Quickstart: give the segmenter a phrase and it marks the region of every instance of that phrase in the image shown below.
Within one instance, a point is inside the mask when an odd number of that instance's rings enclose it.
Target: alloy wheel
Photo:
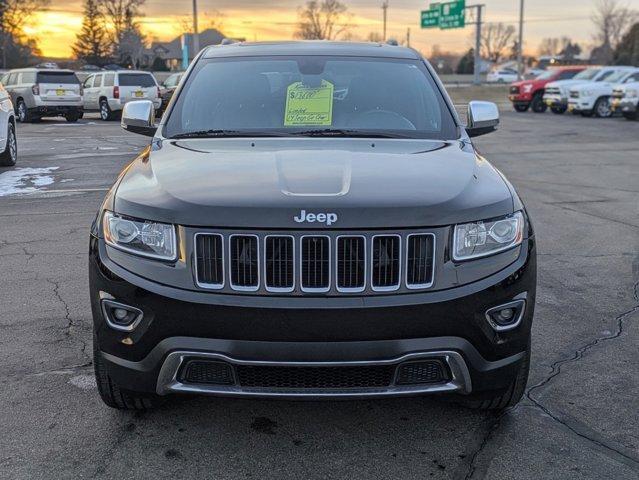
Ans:
[[[26,110],[26,106],[24,102],[20,102],[18,106],[18,115],[20,122],[25,122],[27,114]]]
[[[15,133],[13,127],[10,127],[10,132],[8,140],[9,147],[9,151],[12,162],[15,164],[17,160],[17,143]]]
[[[604,100],[600,101],[597,107],[597,115],[604,118],[610,117],[612,112],[611,113],[610,102],[607,100]]]
[[[104,102],[101,103],[100,113],[101,119],[106,121],[107,119],[108,121],[109,114],[108,109],[108,105]]]

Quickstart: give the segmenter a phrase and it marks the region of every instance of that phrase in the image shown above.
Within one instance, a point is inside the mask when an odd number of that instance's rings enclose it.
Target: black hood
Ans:
[[[513,213],[513,200],[509,188],[495,168],[473,151],[472,147],[459,141],[335,139],[301,138],[163,140],[165,141],[134,161],[127,170],[117,190],[114,209],[119,213],[141,218],[190,226],[278,229],[295,228],[323,229],[427,227],[445,225],[488,218]],[[293,220],[302,210],[311,213],[335,213],[338,219],[329,227],[318,223],[298,223]]]

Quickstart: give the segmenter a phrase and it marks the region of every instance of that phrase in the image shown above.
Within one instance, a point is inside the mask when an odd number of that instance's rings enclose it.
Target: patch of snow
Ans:
[[[94,375],[78,375],[69,379],[69,383],[83,390],[88,390],[96,388],[96,381]]]
[[[29,168],[17,168],[0,174],[0,197],[9,195],[31,193],[38,191],[42,187],[53,184],[54,179],[51,173],[60,167],[55,167]]]

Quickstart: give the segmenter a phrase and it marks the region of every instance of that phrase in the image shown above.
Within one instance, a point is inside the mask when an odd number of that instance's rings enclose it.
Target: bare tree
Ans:
[[[224,25],[225,15],[219,11],[214,9],[206,12],[200,15],[200,23],[207,28],[217,29],[221,33],[224,29]],[[193,33],[193,16],[189,14],[179,18],[180,30],[184,33]]]
[[[297,30],[295,34],[297,38],[309,40],[334,40],[348,31],[350,27],[349,21],[350,17],[347,10],[347,6],[338,0],[309,0],[305,6],[300,8],[298,12],[299,20]]]
[[[140,8],[145,2],[145,0],[98,0],[98,4],[103,14],[107,24],[112,28],[113,34],[112,38],[113,44],[117,46],[120,42],[125,31],[131,28],[127,23],[132,19],[142,16]]]
[[[369,32],[369,33],[366,38],[367,42],[379,43],[383,43],[383,39],[382,35],[378,32],[374,31],[375,32]]]
[[[505,25],[502,23],[488,23],[482,28],[481,39],[481,43],[482,55],[487,59],[493,62],[497,63],[501,60],[512,41],[515,33],[515,27],[511,25]]]
[[[2,48],[2,60],[3,68],[7,67],[7,56],[9,48],[13,46],[15,49],[25,51],[36,51],[35,42],[31,39],[26,39],[24,32],[24,26],[36,12],[43,9],[49,4],[50,0],[4,0],[0,29]]]
[[[623,37],[639,17],[637,12],[618,0],[598,0],[594,12],[592,16],[592,20],[597,30],[595,37],[601,46],[610,50],[615,49],[619,44]]]

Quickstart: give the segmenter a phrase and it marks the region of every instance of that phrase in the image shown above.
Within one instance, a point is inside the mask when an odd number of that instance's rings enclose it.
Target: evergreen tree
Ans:
[[[639,66],[639,23],[635,23],[629,30],[623,38],[615,50],[614,55],[614,63],[621,65],[630,65]]]
[[[100,10],[96,0],[85,0],[83,25],[81,30],[76,36],[76,41],[72,48],[74,57],[86,63],[100,66],[109,62],[109,55],[111,47],[104,25],[104,18]]]

